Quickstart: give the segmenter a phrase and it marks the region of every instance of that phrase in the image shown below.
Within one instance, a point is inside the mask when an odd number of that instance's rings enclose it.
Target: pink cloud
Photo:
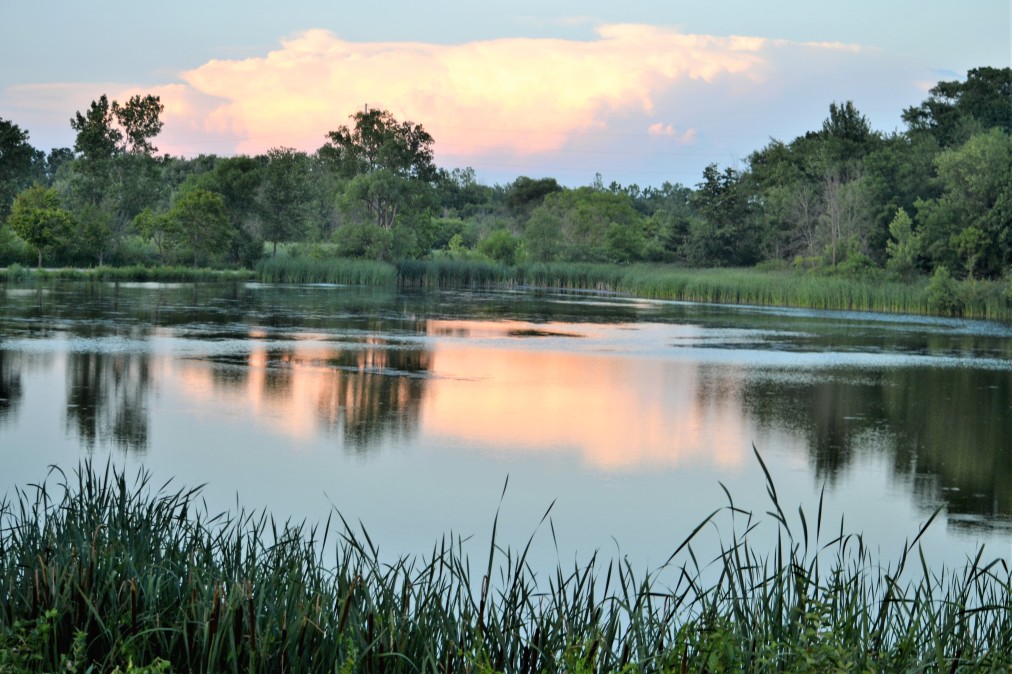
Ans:
[[[348,121],[348,115],[367,103],[391,110],[396,116],[422,122],[434,134],[440,156],[473,156],[504,150],[521,156],[554,151],[564,147],[573,133],[608,129],[610,114],[652,114],[657,95],[690,80],[710,82],[725,74],[761,78],[765,39],[684,35],[672,29],[630,24],[600,26],[597,40],[503,39],[448,45],[417,43],[352,43],[323,30],[310,30],[283,41],[280,48],[260,57],[241,60],[214,60],[181,75],[193,91],[220,101],[203,119],[205,131],[246,136],[235,149],[241,152],[259,152],[280,143],[314,149],[323,143],[325,133]]]
[[[43,84],[12,87],[0,92],[0,110],[15,119],[32,118],[32,137],[58,137],[51,145],[73,145],[68,119],[103,93],[122,101],[135,93],[153,93],[163,98],[165,127],[156,142],[161,151],[176,155],[260,153],[278,145],[313,151],[365,104],[390,110],[396,117],[421,123],[435,137],[436,162],[447,167],[467,165],[511,179],[518,174],[554,175],[571,182],[590,180],[597,170],[622,180],[693,182],[705,163],[736,161],[774,137],[789,138],[820,125],[831,101],[854,99],[861,110],[870,99],[876,112],[900,111],[924,95],[913,84],[925,75],[871,48],[833,43],[802,43],[756,37],[687,34],[676,28],[631,24],[599,25],[590,40],[505,38],[448,45],[414,42],[350,42],[326,30],[310,30],[285,38],[275,49],[251,58],[211,60],[179,75],[179,81],[150,88],[123,84]]]

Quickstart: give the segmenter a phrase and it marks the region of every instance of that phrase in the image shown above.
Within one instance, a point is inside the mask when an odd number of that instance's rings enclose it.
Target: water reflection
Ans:
[[[966,523],[1005,520],[1012,516],[1012,461],[1010,455],[1012,432],[1012,377],[1007,371],[960,368],[927,368],[907,367],[882,370],[834,370],[788,380],[773,376],[751,377],[743,393],[747,410],[765,425],[791,428],[805,437],[817,478],[832,483],[842,478],[863,452],[887,452],[896,478],[911,483],[918,499],[925,504],[945,503],[949,514]]]
[[[15,416],[22,398],[22,388],[20,354],[0,349],[0,426]]]
[[[324,346],[317,342],[259,345],[244,352],[213,356],[206,359],[211,366],[207,372],[211,395],[222,396],[251,411],[279,431],[296,438],[308,438],[320,433],[340,438],[345,449],[354,454],[365,454],[379,447],[385,439],[396,438],[406,441],[417,431],[431,363],[431,353],[425,348],[391,343],[381,338],[368,338],[347,348]],[[203,370],[190,365],[184,378],[189,395],[199,397],[208,387],[202,379]]]
[[[550,470],[561,465],[602,482],[716,469],[719,475],[752,465],[751,446],[775,448],[806,469],[797,480],[861,491],[871,463],[909,503],[947,506],[950,523],[1006,527],[1012,516],[1012,378],[1007,370],[974,366],[973,359],[1012,357],[1012,339],[957,322],[930,324],[747,312],[741,309],[577,299],[572,297],[467,293],[394,294],[331,288],[279,288],[248,286],[115,287],[58,285],[50,292],[6,296],[0,331],[0,448],[34,447],[50,425],[74,451],[110,447],[172,462],[175,447],[227,438],[207,451],[236,454],[248,450],[236,437],[253,435],[267,447],[259,457],[265,463],[290,461],[293,453],[367,459],[377,466],[380,453],[400,447],[404,466],[435,448],[451,448],[483,465],[520,458]],[[927,364],[922,356],[967,361]],[[419,481],[441,479],[439,475],[412,475]]]
[[[740,397],[710,387],[695,363],[628,357],[621,353],[567,351],[576,338],[585,338],[592,346],[602,338],[601,330],[592,326],[529,325],[513,322],[431,321],[429,333],[454,340],[438,341],[433,360],[437,377],[426,400],[423,424],[427,433],[455,444],[494,448],[499,451],[539,454],[576,453],[582,462],[609,471],[669,467],[689,463],[737,467],[744,459],[756,426],[741,411]],[[727,386],[734,387],[734,376],[727,376]]]
[[[68,432],[76,432],[81,445],[91,451],[98,444],[110,443],[123,450],[144,451],[148,448],[149,406],[148,402],[152,379],[149,354],[144,352],[129,353],[79,352],[73,351],[67,354],[65,426]]]

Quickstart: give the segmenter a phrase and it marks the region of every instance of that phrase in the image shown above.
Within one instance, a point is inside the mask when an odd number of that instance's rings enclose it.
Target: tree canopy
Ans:
[[[264,254],[264,241],[276,255],[282,246],[317,255],[351,255],[393,260],[417,258],[487,259],[509,264],[528,261],[651,262],[699,266],[792,266],[828,273],[875,273],[902,276],[949,274],[952,279],[1009,276],[1012,256],[1012,68],[976,68],[963,80],[938,82],[921,104],[902,111],[906,129],[885,133],[876,130],[852,101],[831,101],[822,124],[791,139],[773,139],[733,166],[708,165],[692,186],[666,182],[659,187],[606,183],[598,174],[590,185],[569,188],[554,178],[522,176],[504,184],[485,185],[471,168],[438,169],[434,162],[434,140],[421,124],[397,119],[385,109],[365,109],[350,116],[314,154],[278,147],[260,155],[176,157],[155,155],[163,108],[157,95],[136,95],[121,103],[102,95],[71,119],[75,148],[56,148],[47,155],[31,146],[27,131],[0,119],[0,219],[10,215],[17,197],[24,195],[18,229],[5,227],[0,236],[0,264],[31,261],[42,252],[63,264],[194,261],[251,265]],[[55,207],[73,215],[69,224],[56,216],[48,227],[26,226]],[[56,190],[42,207],[40,192],[25,193],[33,184]],[[223,233],[206,240],[196,237],[205,230]],[[35,220],[24,216],[34,202]]]

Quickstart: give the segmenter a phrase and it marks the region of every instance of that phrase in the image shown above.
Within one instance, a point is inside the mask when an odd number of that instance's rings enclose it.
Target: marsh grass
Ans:
[[[628,265],[585,263],[529,263],[513,266],[481,260],[406,260],[393,265],[380,262],[331,258],[281,257],[260,263],[256,275],[265,282],[366,284],[434,288],[508,288],[527,287],[558,290],[591,290],[612,292],[653,299],[726,304],[746,304],[832,310],[872,311],[952,316],[998,320],[1012,320],[1012,293],[1007,282],[974,280],[954,281],[941,285],[927,278],[910,281],[891,280],[881,275],[857,276],[818,274],[803,270],[765,269],[688,269],[664,265]]]
[[[0,280],[17,284],[58,281],[142,282],[211,282],[248,280],[254,278],[254,273],[247,270],[229,270],[168,266],[151,266],[137,265],[118,267],[106,266],[84,269],[75,268],[41,269],[29,269],[16,265],[12,265],[5,270],[0,270]]]
[[[873,557],[860,536],[826,529],[820,500],[817,514],[787,515],[766,472],[774,535],[760,534],[758,518],[734,502],[704,518],[657,571],[640,575],[627,560],[591,561],[541,577],[527,565],[527,549],[504,546],[496,539],[497,513],[487,558],[474,572],[461,538],[445,537],[426,555],[383,562],[365,530],[352,528],[338,513],[319,526],[277,521],[263,511],[208,515],[198,489],[154,485],[148,472],[130,478],[108,465],[102,471],[85,462],[70,479],[57,470],[47,481],[20,489],[0,506],[0,671],[104,671],[143,665],[151,671],[233,672],[788,672],[871,671],[1008,672],[1012,641],[1012,578],[1007,561],[983,559],[983,550],[962,569],[933,570],[916,544],[931,520],[906,544],[899,559],[888,564]],[[716,527],[723,542],[715,559],[702,559],[692,547],[700,532]]]
[[[337,258],[287,257],[281,256],[260,261],[255,270],[256,277],[263,282],[274,283],[320,283],[354,285],[385,285],[392,286],[397,283],[397,271],[395,266],[385,262],[369,260]]]

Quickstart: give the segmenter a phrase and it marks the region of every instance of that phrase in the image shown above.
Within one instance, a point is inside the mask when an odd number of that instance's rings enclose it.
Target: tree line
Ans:
[[[102,96],[69,120],[76,137],[74,147],[43,152],[31,146],[28,132],[0,118],[0,264],[77,265],[182,263],[218,266],[250,266],[283,248],[297,253],[392,260],[440,257],[491,260],[509,265],[526,261],[651,262],[698,266],[792,266],[858,274],[877,273],[906,276],[943,270],[958,277],[995,278],[1012,266],[1012,69],[983,67],[969,71],[965,80],[938,82],[921,104],[902,111],[903,131],[877,132],[851,102],[832,103],[822,126],[790,141],[772,140],[736,166],[708,165],[695,187],[665,182],[658,187],[602,183],[566,189],[555,178],[521,176],[507,184],[485,185],[470,168],[447,171],[434,165],[433,138],[422,126],[376,109],[357,112],[312,154],[280,146],[260,155],[176,157],[156,153],[163,106],[157,96],[134,96],[122,104]]]

